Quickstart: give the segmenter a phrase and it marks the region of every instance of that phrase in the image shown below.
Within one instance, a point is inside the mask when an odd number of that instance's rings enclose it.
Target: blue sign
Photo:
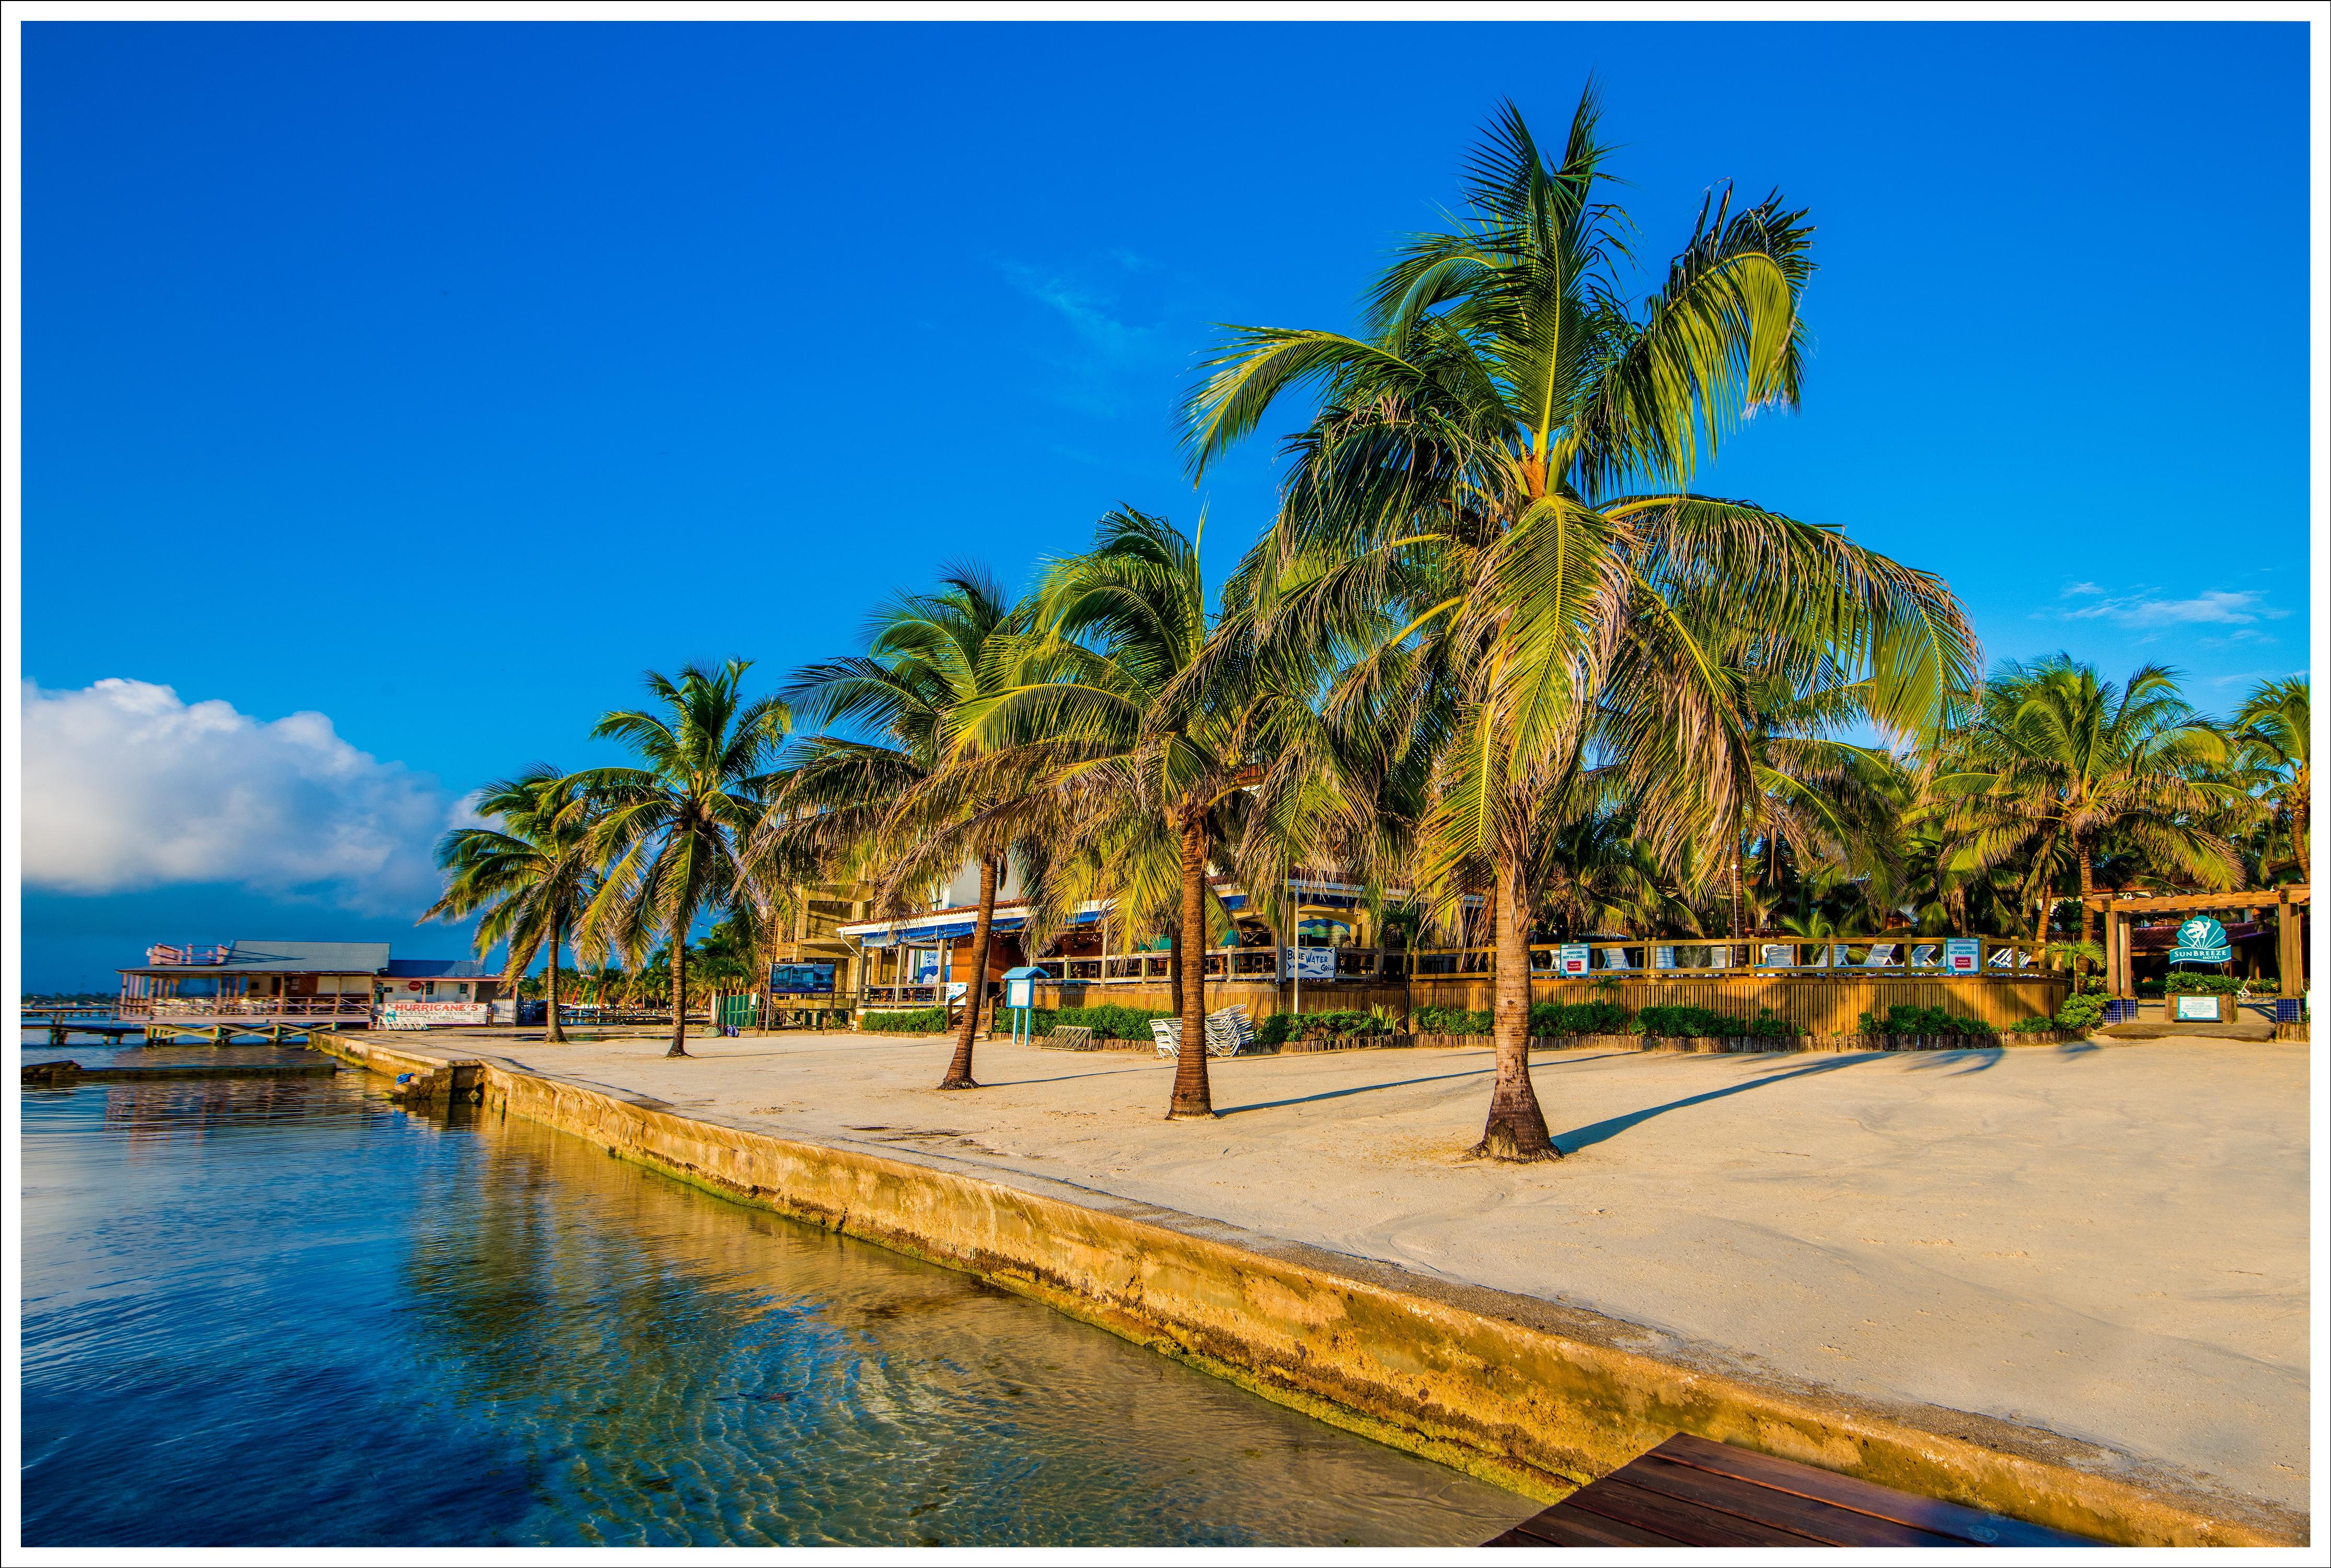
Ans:
[[[829,964],[784,964],[773,965],[770,974],[770,992],[772,995],[823,995],[834,993],[836,965]]]
[[[2198,914],[2184,921],[2177,929],[2175,947],[2168,955],[2172,962],[2216,964],[2229,962],[2231,956],[2231,944],[2222,925],[2216,918]]]

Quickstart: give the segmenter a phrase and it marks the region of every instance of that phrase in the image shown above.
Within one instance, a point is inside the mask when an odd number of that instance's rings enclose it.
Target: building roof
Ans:
[[[296,973],[376,974],[388,963],[389,945],[382,942],[326,942],[261,939],[232,941],[224,964],[181,966],[210,973]]]
[[[475,959],[390,959],[385,965],[385,977],[398,979],[423,979],[453,980],[498,978],[500,974]]]
[[[363,974],[402,979],[492,979],[500,974],[474,959],[390,959],[390,945],[384,942],[331,942],[246,939],[225,944],[223,961],[148,965],[126,967],[120,973],[180,976],[190,978],[251,974]],[[200,949],[195,952],[206,956],[212,949]]]

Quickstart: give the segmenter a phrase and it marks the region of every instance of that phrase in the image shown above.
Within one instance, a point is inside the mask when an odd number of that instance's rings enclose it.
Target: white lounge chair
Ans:
[[[1796,955],[1794,944],[1766,944],[1762,946],[1757,967],[1793,967]]]
[[[1600,949],[1604,961],[1603,966],[1605,970],[1626,971],[1630,969],[1624,949],[1616,947]]]
[[[1898,944],[1874,944],[1870,947],[1860,966],[1866,968],[1883,968],[1896,966],[1895,955],[1898,949]]]
[[[1914,946],[1909,963],[1911,968],[1931,968],[1939,967],[1939,947],[1935,944]]]

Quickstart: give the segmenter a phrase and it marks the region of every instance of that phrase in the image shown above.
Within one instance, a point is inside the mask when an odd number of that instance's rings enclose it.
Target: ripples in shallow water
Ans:
[[[546,1128],[461,1111],[440,1120],[408,1116],[353,1074],[335,1079],[197,1080],[24,1093],[24,1541],[39,1544],[1451,1544],[1479,1542],[1535,1510],[1526,1499],[1323,1425],[970,1278],[706,1195]]]

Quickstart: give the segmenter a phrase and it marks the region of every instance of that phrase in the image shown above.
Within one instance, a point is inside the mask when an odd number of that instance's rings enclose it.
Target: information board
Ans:
[[[2178,1021],[2217,1022],[2221,1019],[2220,998],[2215,995],[2201,995],[2181,994],[2174,998],[2176,1005],[2175,1016]]]
[[[1949,938],[1945,941],[1944,966],[1946,972],[1956,974],[1974,974],[1979,972],[1981,961],[1981,943],[1979,938]]]
[[[1589,947],[1584,945],[1565,945],[1556,949],[1556,972],[1563,975],[1584,975],[1589,973],[1591,955]]]

